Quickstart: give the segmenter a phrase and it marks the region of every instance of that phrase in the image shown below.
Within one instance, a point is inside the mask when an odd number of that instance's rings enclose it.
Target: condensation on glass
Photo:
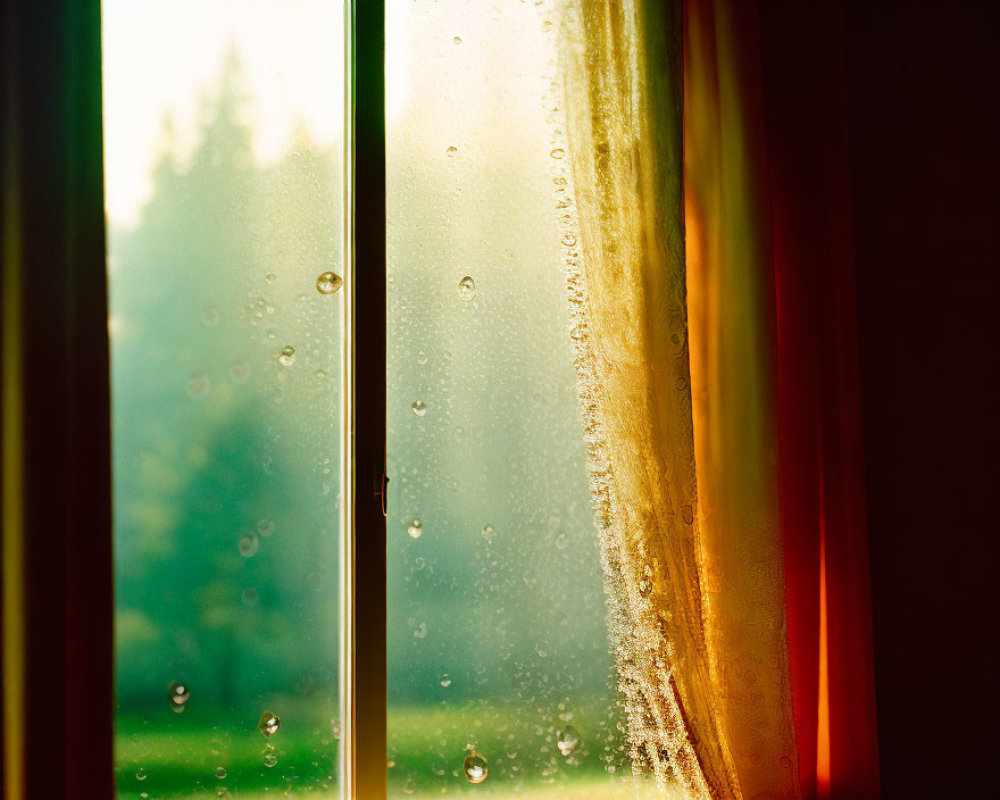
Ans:
[[[553,1],[476,3],[452,0],[433,3],[393,0],[387,4],[388,362],[388,781],[390,798],[472,793],[531,798],[605,798],[638,796],[623,746],[622,717],[609,645],[599,551],[590,502],[583,426],[578,407],[561,243],[559,178],[566,170],[557,46],[560,10]]]
[[[343,306],[342,193],[344,78],[344,7],[335,0],[185,0],[104,0],[103,17],[106,171],[113,384],[117,786],[122,798],[337,795],[341,744],[339,644],[341,579]]]

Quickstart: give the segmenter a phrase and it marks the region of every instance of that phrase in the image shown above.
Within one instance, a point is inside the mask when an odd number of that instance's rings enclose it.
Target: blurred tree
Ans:
[[[309,302],[298,303],[269,285],[280,276],[307,286],[335,254],[341,233],[336,150],[319,150],[301,125],[291,139],[291,151],[271,167],[256,162],[239,59],[230,49],[216,91],[204,100],[199,140],[187,164],[179,159],[172,120],[165,117],[151,196],[135,229],[111,233],[117,607],[117,680],[119,701],[133,710],[163,703],[165,685],[177,676],[191,684],[202,702],[228,704],[274,692],[333,681],[336,662],[336,552],[337,454],[339,320],[332,314],[309,313]],[[277,365],[278,331],[295,342],[303,369],[311,358],[324,359],[322,381],[315,370],[305,379]],[[252,555],[241,555],[241,538],[250,536]],[[302,417],[314,424],[304,431]]]

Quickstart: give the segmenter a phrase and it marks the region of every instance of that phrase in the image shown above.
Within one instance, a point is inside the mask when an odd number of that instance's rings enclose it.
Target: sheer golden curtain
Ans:
[[[686,109],[684,85],[685,21],[681,2],[577,0],[569,4],[564,22],[567,130],[572,166],[578,232],[564,238],[581,399],[587,425],[594,499],[612,613],[612,634],[628,710],[630,741],[636,763],[648,765],[663,784],[677,779],[694,798],[794,798],[799,796],[786,647],[781,545],[777,511],[776,448],[771,351],[771,302],[762,169],[750,156],[759,129],[747,88],[758,76],[732,68],[739,20],[713,7],[689,10]]]

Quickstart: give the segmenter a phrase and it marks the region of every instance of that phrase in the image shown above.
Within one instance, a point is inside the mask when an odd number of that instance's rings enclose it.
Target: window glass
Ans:
[[[590,503],[583,427],[578,408],[558,216],[566,185],[557,52],[558,10],[552,2],[471,3],[460,0],[420,3],[392,0],[387,4],[388,360],[388,675],[389,795],[393,798],[472,792],[533,798],[636,797],[623,743],[622,723],[608,638],[598,543]]]
[[[116,771],[120,797],[268,796],[317,792],[333,797],[338,784],[342,470],[342,168],[344,101],[343,4],[329,0],[105,0],[103,10],[106,174],[112,345],[116,628]]]

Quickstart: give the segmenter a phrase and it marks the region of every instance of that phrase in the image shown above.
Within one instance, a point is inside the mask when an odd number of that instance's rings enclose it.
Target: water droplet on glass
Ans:
[[[277,275],[271,272],[267,272],[265,276],[266,283],[270,284],[274,283],[277,279]]]
[[[250,373],[249,365],[245,362],[237,362],[231,365],[229,373],[232,380],[238,384],[244,384],[249,377]]]
[[[343,286],[343,279],[332,271],[326,271],[319,275],[316,284],[317,289],[321,294],[328,295],[335,294]]]
[[[573,752],[580,742],[580,738],[576,729],[571,726],[568,726],[557,733],[557,746],[560,752],[564,756],[568,756]]]
[[[217,798],[226,798],[230,796],[228,790],[224,787],[219,787],[216,793]]]
[[[143,791],[142,793],[141,791],[139,796],[141,800],[148,800],[149,796],[147,792]]]
[[[419,417],[423,417],[427,411],[426,404],[421,400],[417,400],[413,402],[411,408],[413,413]]]
[[[565,533],[560,533],[557,537],[555,541],[555,545],[558,549],[563,550],[567,548],[569,543],[568,538]]]
[[[651,593],[653,588],[652,582],[648,578],[644,578],[639,581],[638,587],[640,595],[644,597],[648,597]]]
[[[338,724],[333,724],[332,729],[332,735],[335,740],[339,740],[341,738],[342,732],[341,726]]]
[[[411,538],[416,539],[420,537],[422,533],[422,520],[414,518],[407,528],[407,533]]]
[[[460,299],[467,303],[475,298],[477,291],[474,279],[470,276],[466,275],[458,283],[457,289]]]
[[[488,541],[490,541],[494,532],[495,528],[491,524],[487,524],[482,530],[482,534],[484,538]]]
[[[278,731],[280,727],[280,719],[275,713],[268,711],[264,711],[259,719],[258,724],[259,730],[266,736],[272,735]]]
[[[168,690],[168,698],[172,709],[177,713],[183,712],[190,697],[190,693],[187,685],[181,682],[176,681],[169,683]]]
[[[241,537],[238,544],[238,548],[241,555],[245,558],[249,558],[253,556],[258,552],[259,546],[259,539],[255,533],[249,533]]]
[[[446,151],[447,157],[454,157],[457,153],[457,147],[453,146],[449,146]]]
[[[423,365],[427,363],[427,354],[423,351],[419,351],[417,355],[417,363]]]
[[[453,40],[453,41],[455,45],[459,45],[463,42],[462,41],[461,37],[457,36],[455,36]]]
[[[550,21],[544,20],[541,27],[542,32],[547,32],[551,29],[552,25]]]
[[[227,774],[226,768],[221,766],[216,768],[215,774],[218,779],[224,779]]]
[[[323,579],[321,574],[315,572],[308,574],[306,581],[307,586],[313,591],[320,592],[323,587]]]
[[[414,638],[419,639],[424,639],[427,634],[427,626],[425,622],[421,622],[414,631]]]
[[[295,348],[290,345],[286,345],[281,351],[278,358],[280,364],[287,367],[292,365],[294,363],[295,355]]]
[[[564,150],[560,148],[555,148],[550,152],[550,156],[555,159],[561,159],[564,155]]]
[[[463,771],[468,781],[473,784],[479,784],[486,780],[488,770],[487,765],[487,760],[479,753],[474,750],[465,757],[463,764]]]
[[[263,756],[263,761],[264,765],[270,768],[274,767],[276,765],[278,760],[273,748],[272,746],[270,749],[265,749]]]
[[[448,688],[452,684],[452,680],[448,674],[443,674],[440,679],[440,685],[444,688]]]
[[[257,530],[260,535],[264,537],[269,537],[275,532],[275,524],[272,520],[264,518],[258,521],[257,526]]]
[[[137,771],[135,776],[138,781],[144,781],[148,777],[148,773],[146,772],[144,768],[140,767]]]
[[[188,383],[187,390],[189,396],[194,399],[202,399],[207,395],[210,389],[210,380],[208,376],[203,373],[196,373],[190,379]]]
[[[572,247],[577,244],[577,239],[575,235],[571,233],[566,233],[561,239],[563,245],[568,247]]]
[[[693,508],[689,505],[685,505],[681,507],[681,515],[683,520],[685,524],[693,524],[694,515],[693,514]]]

